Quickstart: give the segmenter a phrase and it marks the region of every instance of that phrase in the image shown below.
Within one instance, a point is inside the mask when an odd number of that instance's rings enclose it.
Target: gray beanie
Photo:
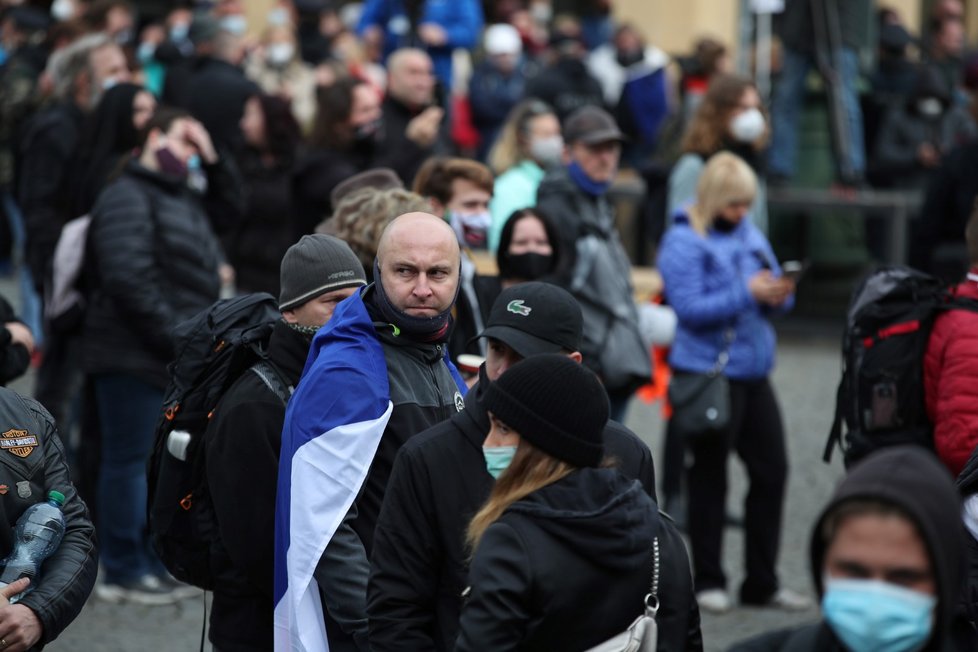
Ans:
[[[285,253],[280,267],[280,310],[293,309],[325,293],[345,288],[367,285],[366,276],[362,265],[347,243],[333,236],[322,234],[313,234],[304,236]]]

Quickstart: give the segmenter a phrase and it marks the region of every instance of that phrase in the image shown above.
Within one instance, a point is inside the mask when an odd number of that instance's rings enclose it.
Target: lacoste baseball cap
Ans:
[[[502,342],[524,357],[545,353],[571,352],[580,350],[583,324],[581,309],[572,295],[558,286],[543,282],[525,282],[503,290],[493,304],[485,328],[476,338],[493,338]]]

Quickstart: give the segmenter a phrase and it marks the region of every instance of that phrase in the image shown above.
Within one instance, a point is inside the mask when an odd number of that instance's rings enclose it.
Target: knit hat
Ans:
[[[542,354],[527,358],[510,368],[497,380],[489,384],[484,397],[484,406],[497,418],[533,445],[552,456],[578,467],[594,467],[599,465],[603,456],[603,431],[609,417],[609,405],[605,390],[595,375],[585,367],[562,355],[554,354]]]
[[[491,338],[501,341],[521,356],[526,357],[542,353],[574,352],[580,350],[583,326],[582,312],[575,298],[564,289],[549,283],[534,281],[515,285],[502,291],[493,303],[484,330],[472,339]]]
[[[366,285],[366,276],[362,265],[347,243],[333,236],[322,234],[304,236],[285,253],[280,267],[280,310],[291,310],[325,293],[345,288]]]

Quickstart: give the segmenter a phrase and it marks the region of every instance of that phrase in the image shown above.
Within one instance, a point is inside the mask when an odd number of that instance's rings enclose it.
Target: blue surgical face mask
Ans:
[[[933,627],[934,612],[937,601],[937,597],[878,580],[825,578],[824,583],[826,589],[822,601],[823,614],[830,628],[848,649],[858,652],[916,652],[922,649],[930,639]]]
[[[498,479],[501,474],[506,470],[512,461],[516,451],[517,446],[510,446],[488,447],[484,446],[483,451],[488,471],[494,479]]]

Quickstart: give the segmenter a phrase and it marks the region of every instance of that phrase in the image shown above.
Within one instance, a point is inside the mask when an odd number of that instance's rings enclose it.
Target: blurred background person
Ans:
[[[376,166],[384,126],[377,90],[365,81],[353,78],[343,78],[319,90],[317,114],[308,145],[299,161],[295,177],[295,208],[294,237],[312,233],[317,224],[333,212],[329,194],[343,180],[357,173]]]
[[[519,34],[513,26],[506,24],[495,24],[487,28],[484,38],[485,59],[476,66],[469,81],[469,97],[473,124],[478,131],[480,140],[477,156],[478,160],[485,160],[511,110],[523,99],[527,76],[526,65],[522,57],[522,44]]]
[[[727,464],[730,451],[736,451],[746,467],[751,486],[745,501],[745,545],[746,577],[740,589],[740,604],[803,610],[811,604],[806,598],[780,586],[776,570],[787,469],[784,431],[779,407],[768,377],[775,361],[775,334],[767,316],[792,308],[795,283],[781,276],[779,264],[766,238],[746,217],[757,187],[756,176],[743,160],[727,151],[712,156],[698,179],[696,203],[677,214],[660,247],[658,262],[665,286],[665,296],[679,320],[669,359],[674,378],[684,373],[704,374],[718,370],[729,380],[730,418],[725,428],[707,432],[681,432],[693,459],[687,469],[689,498],[687,519],[692,551],[695,588],[701,609],[720,614],[732,608],[721,561],[727,492]]]
[[[489,156],[489,165],[497,175],[490,207],[492,220],[489,232],[488,244],[490,251],[496,251],[501,231],[510,215],[515,211],[535,205],[538,188],[547,170],[560,166],[563,158],[564,146],[560,123],[553,109],[542,101],[530,99],[522,102],[512,110]]]
[[[493,296],[493,300],[504,289],[523,282],[540,280],[547,281],[557,270],[561,262],[558,239],[555,226],[551,220],[534,208],[516,210],[506,222],[500,233],[499,248],[496,253],[498,290]]]
[[[564,123],[570,114],[581,107],[591,105],[601,107],[605,104],[602,86],[588,71],[586,63],[587,50],[582,39],[579,23],[570,18],[565,18],[555,24],[551,32],[549,42],[552,60],[527,82],[526,96],[542,100],[554,108],[561,122]]]
[[[234,267],[237,292],[265,292],[279,296],[280,264],[286,251],[295,242],[293,190],[292,182],[296,156],[301,138],[300,130],[286,98],[262,93],[247,100],[241,126],[246,146],[239,162],[244,183],[245,207],[242,217],[225,239],[225,248],[229,263]]]
[[[316,112],[316,82],[313,67],[302,60],[299,54],[295,32],[290,23],[270,25],[264,32],[262,42],[247,62],[246,73],[266,94],[283,96],[291,102],[292,112],[306,134],[311,130]]]
[[[127,165],[122,175],[102,192],[92,212],[92,222],[88,236],[90,253],[86,260],[92,288],[85,318],[83,354],[85,372],[92,374],[102,436],[102,457],[98,487],[100,552],[104,575],[96,595],[109,602],[129,601],[150,605],[171,603],[187,595],[185,588],[174,585],[149,547],[146,531],[146,467],[168,377],[166,365],[174,356],[173,327],[211,305],[219,297],[221,249],[202,207],[186,186],[189,161],[194,154],[213,162],[217,155],[205,129],[186,112],[160,108],[146,126],[140,151]]]
[[[625,144],[623,156],[631,167],[640,167],[655,150],[660,129],[673,111],[674,95],[668,72],[670,58],[661,50],[647,43],[637,27],[629,22],[617,26],[612,42],[598,47],[589,54],[587,62],[589,73],[602,84],[605,106],[614,108],[618,123],[629,139]]]
[[[482,7],[479,0],[417,0],[409,3],[398,0],[365,0],[357,31],[367,44],[382,51],[386,58],[400,48],[419,48],[427,52],[433,61],[435,77],[446,90],[452,86],[452,52],[458,48],[470,50],[477,45],[484,23]]]
[[[667,221],[695,198],[699,178],[708,159],[721,150],[735,154],[751,166],[759,180],[750,210],[750,219],[757,228],[766,233],[768,225],[766,193],[764,182],[760,176],[763,165],[762,154],[770,132],[756,87],[748,78],[732,75],[721,75],[714,77],[703,100],[686,129],[682,143],[683,154],[672,169],[668,182]]]

